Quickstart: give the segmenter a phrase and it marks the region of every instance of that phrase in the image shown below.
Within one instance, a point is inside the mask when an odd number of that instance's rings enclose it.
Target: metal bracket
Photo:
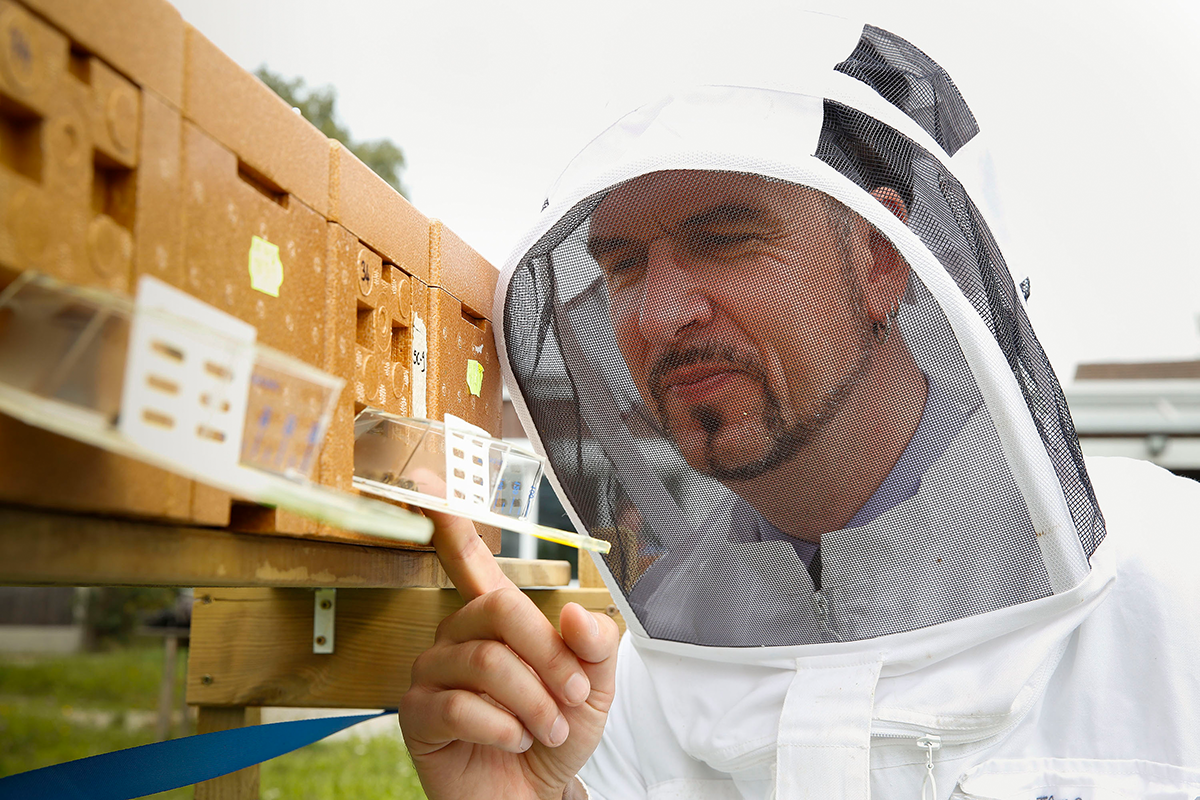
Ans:
[[[335,614],[336,602],[336,589],[317,589],[314,594],[313,654],[332,654],[334,649]]]

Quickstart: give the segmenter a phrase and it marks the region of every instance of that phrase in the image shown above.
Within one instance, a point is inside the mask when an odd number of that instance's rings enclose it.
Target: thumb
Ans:
[[[564,642],[580,660],[581,664],[591,683],[591,693],[587,702],[599,711],[607,712],[615,690],[616,659],[620,636],[616,622],[606,614],[590,612],[577,603],[567,603],[560,612],[560,629]]]

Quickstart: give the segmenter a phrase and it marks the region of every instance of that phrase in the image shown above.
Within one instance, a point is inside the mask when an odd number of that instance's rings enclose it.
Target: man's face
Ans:
[[[864,310],[844,213],[831,215],[826,199],[819,192],[750,175],[714,172],[673,171],[645,175],[611,192],[592,216],[588,247],[605,272],[617,341],[643,399],[693,468],[725,481],[752,480],[788,462],[836,416],[842,402],[864,373],[871,350],[871,323]]]

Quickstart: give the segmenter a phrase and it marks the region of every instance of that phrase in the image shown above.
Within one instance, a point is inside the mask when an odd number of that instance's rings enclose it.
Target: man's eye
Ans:
[[[742,243],[748,241],[752,238],[749,234],[711,234],[708,238],[710,242],[719,245],[729,245]]]
[[[743,232],[724,232],[698,231],[691,239],[692,248],[699,253],[720,254],[735,250],[752,242],[756,239],[755,234]]]
[[[697,230],[692,240],[701,245],[708,245],[714,247],[727,247],[733,245],[740,245],[753,239],[755,235],[745,230]]]
[[[638,269],[643,262],[643,257],[635,255],[628,256],[619,256],[603,259],[603,268],[608,275],[616,277],[626,276]]]

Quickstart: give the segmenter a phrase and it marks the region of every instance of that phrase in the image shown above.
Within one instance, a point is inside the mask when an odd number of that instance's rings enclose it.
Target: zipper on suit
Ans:
[[[925,750],[926,754],[926,773],[923,779],[921,796],[922,800],[938,800],[936,782],[934,773],[933,752],[941,747],[941,740],[939,736],[933,735],[927,735],[919,738],[916,742],[917,746]]]
[[[909,741],[925,752],[925,773],[922,781],[921,800],[938,800],[938,796],[935,776],[933,755],[934,751],[941,748],[942,737],[934,734],[887,732],[877,733],[873,732],[871,738],[900,739]]]
[[[814,610],[816,618],[821,626],[822,632],[826,641],[842,641],[841,637],[834,631],[830,623],[829,618],[828,599],[823,588],[820,588],[814,594]]]

